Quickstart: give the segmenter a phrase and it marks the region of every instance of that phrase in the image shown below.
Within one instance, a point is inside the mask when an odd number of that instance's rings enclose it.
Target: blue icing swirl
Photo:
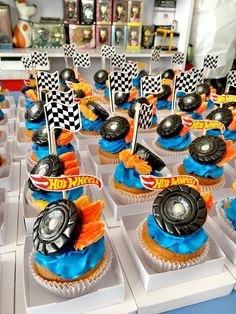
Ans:
[[[104,236],[102,238],[82,250],[72,250],[61,253],[57,253],[52,255],[44,255],[38,252],[35,253],[35,261],[53,273],[57,275],[62,278],[70,280],[75,279],[85,274],[89,271],[95,268],[101,261],[104,255],[105,251]]]
[[[46,124],[45,120],[44,118],[41,122],[37,122],[37,123],[25,121],[25,125],[26,129],[30,129],[31,130],[36,131],[42,126]]]
[[[224,129],[226,130],[223,133],[224,139],[227,140],[234,140],[232,141],[236,140],[236,130],[232,130],[232,131],[228,129]],[[220,130],[212,129],[213,130],[208,130],[206,134],[209,135],[213,135],[217,136],[222,135],[221,131]]]
[[[107,86],[104,91],[105,98],[106,96],[109,100],[110,98],[109,88]]]
[[[45,157],[49,155],[49,147],[47,146],[42,146],[44,147],[39,146],[34,143],[33,142],[32,149],[33,151],[36,155],[38,159],[39,160],[40,160]],[[69,144],[62,146],[57,145],[56,150],[57,148],[57,155],[59,156],[65,153],[70,152],[74,152],[75,150],[73,145],[69,143]]]
[[[175,253],[180,254],[189,254],[194,253],[200,249],[208,239],[208,235],[205,232],[203,228],[200,229],[196,232],[190,235],[184,236],[175,236],[167,233],[162,230],[157,224],[154,219],[153,215],[149,215],[147,222],[148,232],[150,237],[157,243],[162,247],[167,249]]]
[[[195,120],[202,120],[203,118],[204,117],[200,114],[193,112],[186,112],[182,111],[188,116],[188,115],[192,115],[192,117],[191,118]]]
[[[236,228],[236,198],[233,199],[229,201],[230,207],[224,208],[225,212],[226,212],[226,216],[231,222],[235,230]],[[225,201],[224,200],[222,205],[224,206]]]
[[[61,192],[51,192],[44,191],[40,192],[34,192],[32,193],[32,197],[36,200],[43,200],[49,203],[59,200],[63,198],[63,193]],[[75,189],[67,191],[66,195],[67,197],[70,201],[74,201],[76,200],[82,195],[83,191],[83,187],[80,187]]]
[[[98,118],[94,121],[92,121],[88,119],[81,113],[82,126],[82,130],[88,130],[88,131],[90,130],[99,132],[99,131],[101,127],[104,122],[104,120],[103,120],[99,118]]]
[[[134,102],[135,100],[135,99],[129,102],[125,102],[124,104],[118,106],[117,104],[117,108],[124,110],[128,110]]]
[[[137,77],[133,78],[132,83],[133,83],[133,87],[134,85],[138,90],[140,87],[141,76],[139,74]]]
[[[190,156],[183,160],[183,166],[186,171],[190,174],[194,174],[199,176],[207,178],[211,178],[215,179],[221,177],[223,174],[223,168],[222,166],[220,167],[216,165],[207,165],[201,164],[197,162]]]
[[[212,109],[215,105],[215,103],[210,99],[208,99],[206,100],[207,104],[207,109]]]
[[[121,139],[116,141],[109,141],[102,138],[102,139],[98,140],[100,141],[98,142],[104,152],[105,151],[114,154],[121,152],[123,150],[131,147],[131,145],[130,143],[126,143],[125,139]]]
[[[127,168],[125,167],[123,162],[120,162],[117,166],[115,170],[114,178],[118,183],[122,183],[127,186],[129,187],[141,189],[146,190],[146,188],[142,185],[140,177],[140,174],[133,168]],[[153,171],[149,174],[159,177],[163,176],[162,175],[156,171]]]
[[[182,137],[178,135],[174,136],[176,137],[168,138],[163,138],[159,136],[158,139],[158,143],[159,143],[161,147],[163,147],[167,149],[172,149],[177,151],[186,148],[190,145],[191,141],[191,135],[189,132]]]
[[[152,126],[156,124],[157,122],[157,116],[155,113],[152,117]]]
[[[4,118],[4,114],[2,110],[0,108],[0,120],[3,120]]]
[[[106,83],[101,83],[103,84],[97,83],[95,83],[95,88],[99,90],[102,90],[106,88]]]
[[[25,96],[26,100],[25,107],[27,111],[34,103],[34,101],[29,98],[30,97]]]
[[[170,110],[172,105],[172,102],[167,100],[168,99],[163,99],[165,100],[157,100],[156,107],[158,110],[161,109],[166,109]]]
[[[62,81],[60,81],[60,86],[63,87],[67,87],[67,86],[66,82]]]
[[[0,102],[6,101],[5,100],[5,96],[2,94],[0,94]]]

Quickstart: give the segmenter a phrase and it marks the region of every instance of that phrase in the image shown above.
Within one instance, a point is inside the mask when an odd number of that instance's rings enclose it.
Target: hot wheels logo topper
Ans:
[[[182,119],[183,125],[189,128],[200,131],[203,131],[211,129],[220,129],[222,133],[225,131],[225,127],[223,123],[216,120],[194,120],[190,118],[186,117],[182,117]]]
[[[159,178],[151,175],[141,175],[141,181],[144,187],[148,189],[153,190],[165,189],[173,185],[178,185],[182,184],[187,185],[198,187],[199,183],[197,179],[191,176],[184,175],[180,175],[171,177],[163,177]]]
[[[236,102],[236,95],[221,95],[213,94],[211,95],[211,99],[214,103],[221,104],[222,104],[230,102]]]

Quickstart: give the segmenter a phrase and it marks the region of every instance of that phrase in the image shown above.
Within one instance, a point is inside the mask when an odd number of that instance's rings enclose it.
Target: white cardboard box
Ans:
[[[7,159],[8,159],[8,164],[4,165],[5,166],[0,167],[0,185],[1,187],[5,187],[7,191],[12,191],[13,187],[13,164],[10,156],[6,154],[2,154],[3,157]]]
[[[111,237],[116,249],[123,268],[127,277],[138,308],[139,309],[138,313],[145,314],[155,314],[175,309],[189,305],[209,300],[230,294],[235,283],[234,279],[225,267],[222,273],[213,276],[209,276],[204,278],[186,282],[181,284],[172,285],[168,287],[148,292],[145,291],[143,287],[137,272],[134,266],[134,262],[129,253],[122,237],[120,228],[114,228],[110,230]]]
[[[10,107],[8,108],[2,108],[1,110],[8,115],[9,118],[12,119],[16,117],[16,105],[14,99],[14,97],[12,96],[8,96],[4,97],[9,101]]]
[[[76,133],[75,134],[76,141],[77,143],[77,147],[79,151],[87,151],[88,149],[88,144],[96,144],[100,138],[100,136],[94,136],[89,137],[79,133],[80,132]]]
[[[7,199],[6,195],[6,191],[4,188],[0,188],[0,245],[4,245],[5,244],[6,226],[7,219],[8,207]]]
[[[117,303],[122,303],[124,299],[124,281],[120,264],[119,264],[117,256],[113,249],[113,255],[112,266],[106,275],[99,281],[91,292],[80,297],[72,299],[62,299],[50,293],[36,282],[30,272],[28,264],[28,258],[33,246],[31,236],[26,237],[24,252],[24,290],[27,313],[35,313],[44,314],[52,313],[63,314],[67,312],[70,313],[83,313],[87,311],[94,311],[100,308],[113,305]],[[110,242],[108,237],[105,238]]]
[[[12,179],[11,183],[12,183],[11,187],[11,191],[8,191],[8,196],[10,197],[17,196],[17,198],[19,194],[20,176],[20,163],[18,162],[12,162],[11,165],[11,173]]]

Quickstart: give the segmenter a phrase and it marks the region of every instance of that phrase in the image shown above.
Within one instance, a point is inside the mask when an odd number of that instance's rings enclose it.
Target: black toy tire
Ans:
[[[46,125],[44,125],[40,127],[39,130],[34,133],[32,137],[32,140],[36,145],[41,146],[48,146],[48,138],[47,129]],[[54,129],[55,137],[56,141],[60,135],[62,131],[61,129]]]
[[[105,84],[108,79],[108,72],[106,70],[100,69],[102,70],[97,71],[94,76],[94,81],[99,84]]]
[[[194,233],[200,229],[206,221],[207,215],[207,210],[205,202],[203,198],[197,190],[186,185],[174,185],[160,192],[154,201],[153,206],[153,215],[155,220],[157,224],[163,231],[175,236],[181,236],[190,235]],[[173,209],[176,204],[180,204],[181,206],[176,212],[169,209]],[[182,213],[181,212],[177,213],[180,208],[184,210],[183,214],[178,218],[174,216]]]
[[[155,94],[155,97],[157,97],[157,100],[163,100],[168,98],[171,94],[171,89],[169,85],[164,85],[166,84],[162,85],[163,91],[157,94]]]
[[[138,104],[147,104],[147,105],[149,104],[148,100],[144,97],[140,97],[136,99],[132,104],[128,110],[128,114],[130,118],[134,119],[135,113],[135,109]]]
[[[43,120],[45,116],[44,113],[44,107],[42,103],[43,102],[38,101],[36,102],[34,102],[30,108],[26,111],[25,116],[25,120],[29,122],[33,122],[35,123],[39,122]]]
[[[199,108],[201,104],[202,100],[201,101],[201,96],[197,93],[190,93],[192,94],[188,94],[185,96],[180,98],[179,102],[178,103],[179,108],[183,111],[190,111],[190,112],[195,110]]]
[[[48,204],[46,208],[39,214],[33,227],[33,243],[36,250],[37,251],[45,255],[49,255],[57,253],[62,251],[68,248],[72,247],[73,243],[78,235],[81,229],[82,223],[82,215],[78,211],[73,202],[63,199]],[[43,228],[46,220],[47,226],[50,223],[50,218],[55,219],[53,216],[53,211],[57,210],[57,218],[61,216],[61,220],[64,219],[60,224],[58,228],[50,233],[46,233],[50,228]],[[49,219],[48,221],[45,219]]]
[[[137,142],[135,149],[135,154],[136,154],[142,159],[148,162],[148,163],[152,168],[153,172],[155,170],[159,172],[163,169],[166,165],[163,160],[144,146],[138,143]]]
[[[116,92],[114,97],[115,101],[115,105],[120,106],[128,101],[129,97],[130,94],[128,93],[117,92],[117,94]]]
[[[116,117],[112,117],[106,120],[101,127],[100,132],[101,136],[106,140],[111,141],[116,141],[120,139],[124,139],[128,133],[130,129],[130,125],[127,119],[123,117],[119,116],[114,116]],[[111,128],[115,123],[117,127]]]
[[[233,120],[233,115],[230,109],[226,108],[219,108],[212,111],[207,115],[206,119],[213,120],[215,120],[221,122],[226,126],[224,127],[228,127]],[[218,114],[218,119],[217,117]]]
[[[159,124],[157,128],[157,132],[160,137],[165,138],[171,138],[179,134],[183,127],[182,120],[180,116],[176,114],[175,114],[168,116],[162,120]]]
[[[83,90],[81,89],[79,89],[75,91],[75,98],[84,98],[85,96],[85,94]]]
[[[62,160],[56,155],[51,154],[46,157],[41,159],[33,168],[30,173],[31,174],[40,174],[43,176],[52,177],[56,177],[61,176],[64,172],[64,164]],[[32,191],[37,192],[41,191],[41,189],[40,189],[34,185],[30,179],[28,179],[28,183],[29,187]],[[45,171],[43,172],[39,170],[43,170]],[[44,165],[44,169],[43,168]]]
[[[209,84],[205,83],[203,83],[198,85],[197,84],[196,91],[197,93],[201,95],[202,95],[206,94],[204,95],[209,96],[210,92],[210,88]]]
[[[167,69],[167,70],[163,72],[162,77],[164,79],[168,79],[173,80],[173,79],[175,75],[174,71],[171,69]]]
[[[147,71],[143,70],[141,70],[139,74],[139,75],[142,79],[144,76],[148,76],[148,75]]]
[[[222,160],[224,158],[226,150],[226,146],[225,142],[221,138],[211,135],[209,136],[202,136],[197,138],[190,144],[189,148],[189,152],[192,158],[196,161],[201,164],[205,164],[212,165],[216,164]],[[206,147],[204,151],[203,146],[207,146]]]
[[[66,68],[62,70],[59,75],[59,79],[61,82],[72,81],[76,79],[75,73],[73,69],[69,68]]]
[[[109,117],[109,113],[100,105],[92,101],[88,101],[87,106],[92,112],[97,115],[100,119],[105,120]]]

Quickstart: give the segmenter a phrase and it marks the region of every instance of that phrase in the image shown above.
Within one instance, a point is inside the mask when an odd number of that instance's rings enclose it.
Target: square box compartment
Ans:
[[[4,245],[5,241],[6,228],[7,216],[7,204],[6,195],[6,191],[4,188],[0,188],[0,245]]]
[[[173,285],[179,284],[188,281],[190,281],[214,275],[223,272],[224,268],[225,256],[222,250],[208,233],[210,246],[206,261],[202,262],[199,264],[179,270],[159,273],[157,273],[151,269],[149,265],[146,263],[141,250],[139,246],[137,234],[137,228],[139,225],[148,216],[147,212],[142,214],[140,214],[122,217],[121,224],[121,228],[124,239],[128,249],[131,255],[145,290],[148,291],[159,289]],[[207,226],[205,224],[205,230],[207,230]]]
[[[79,151],[88,151],[88,145],[91,144],[97,144],[99,140],[102,137],[98,136],[95,136],[89,137],[78,132],[79,133],[75,133],[75,138],[77,143],[77,147]]]
[[[0,133],[0,154],[2,153],[6,153],[7,137],[7,133],[5,131],[1,130]]]
[[[8,118],[11,119],[15,118],[16,114],[16,106],[13,96],[5,96],[5,98],[9,103],[9,107],[7,108],[1,108],[2,111],[6,114],[7,114]]]
[[[119,262],[108,236],[105,237],[111,247],[113,254],[112,264],[110,269],[107,273],[94,287],[91,292],[77,298],[71,299],[64,299],[50,293],[36,282],[31,273],[28,264],[29,253],[32,251],[33,245],[31,236],[26,236],[24,251],[24,290],[27,313],[42,314],[51,312],[59,314],[64,314],[65,312],[72,313],[78,313],[78,309],[82,312],[92,311],[103,307],[123,302],[124,300],[124,280]]]
[[[8,136],[14,136],[15,128],[15,118],[11,119],[9,118],[7,113],[4,113],[4,120],[1,121],[0,125],[0,129],[6,132]]]
[[[18,130],[16,137],[16,145],[18,149],[19,153],[19,154],[23,156],[22,158],[24,158],[26,154],[27,150],[31,149],[33,142],[31,141],[26,137],[24,132],[26,131],[25,127],[20,127]]]
[[[7,164],[0,167],[0,185],[1,187],[5,187],[7,191],[12,191],[13,187],[13,170],[11,158],[9,155],[5,154],[1,154],[1,155],[3,158],[8,160]]]

